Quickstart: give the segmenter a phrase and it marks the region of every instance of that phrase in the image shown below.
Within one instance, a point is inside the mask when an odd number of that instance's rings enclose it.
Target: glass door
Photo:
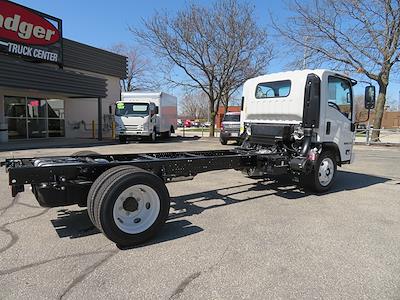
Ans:
[[[49,99],[48,101],[47,99],[48,107],[47,105],[48,117],[48,125],[49,137],[64,137],[65,135],[65,131],[64,108],[64,100],[58,99]]]
[[[5,111],[5,115],[8,121],[8,134],[10,140],[17,139],[27,139],[27,116],[26,97],[5,97],[4,102]]]
[[[46,100],[40,99],[31,98],[27,98],[27,114],[28,134],[28,138],[43,138],[47,137],[47,132],[48,134],[47,127],[47,104]]]

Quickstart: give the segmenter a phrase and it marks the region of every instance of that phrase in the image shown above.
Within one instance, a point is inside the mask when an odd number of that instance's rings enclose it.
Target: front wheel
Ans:
[[[159,177],[154,174],[138,168],[133,167],[117,171],[105,180],[95,196],[94,210],[95,224],[108,238],[120,246],[132,246],[137,245],[146,241],[155,235],[165,223],[169,213],[170,199],[168,191],[164,183]]]
[[[227,145],[227,139],[221,138],[220,139],[220,143],[223,145]]]
[[[329,190],[333,185],[337,170],[337,164],[335,156],[332,152],[328,151],[323,151],[319,157],[316,164],[314,169],[306,178],[306,185],[314,191],[317,192],[325,192]]]

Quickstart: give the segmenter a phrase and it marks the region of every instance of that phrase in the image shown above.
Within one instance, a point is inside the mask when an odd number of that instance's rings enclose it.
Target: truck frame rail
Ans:
[[[41,158],[28,158],[8,159],[2,163],[9,174],[9,184],[12,188],[12,195],[14,196],[19,192],[23,191],[23,184],[30,184],[34,185],[46,183],[58,184],[62,186],[77,180],[92,182],[99,176],[108,169],[121,165],[131,165],[151,172],[157,175],[166,182],[177,180],[183,177],[191,177],[203,172],[224,169],[241,169],[246,167],[250,167],[256,164],[257,158],[255,154],[237,149],[232,150],[202,151],[171,152],[149,153],[106,155],[68,156],[57,156]]]

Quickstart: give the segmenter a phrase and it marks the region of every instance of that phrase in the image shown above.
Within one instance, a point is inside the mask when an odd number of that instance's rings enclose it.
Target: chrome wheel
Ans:
[[[320,184],[325,187],[329,185],[332,180],[334,176],[335,169],[334,164],[331,158],[327,157],[325,157],[321,162],[319,167],[318,174],[318,179]]]
[[[143,232],[152,226],[156,221],[160,211],[160,199],[156,191],[149,186],[140,184],[129,187],[120,194],[114,204],[113,211],[113,218],[116,225],[123,232],[130,234],[137,234]]]

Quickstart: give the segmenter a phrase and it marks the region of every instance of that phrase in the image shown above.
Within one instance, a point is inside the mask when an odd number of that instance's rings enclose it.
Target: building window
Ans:
[[[5,96],[4,107],[6,117],[8,121],[8,131],[9,139],[22,139],[54,137],[65,137],[65,132],[64,105],[64,100],[56,99],[43,99],[31,97],[23,97]]]

